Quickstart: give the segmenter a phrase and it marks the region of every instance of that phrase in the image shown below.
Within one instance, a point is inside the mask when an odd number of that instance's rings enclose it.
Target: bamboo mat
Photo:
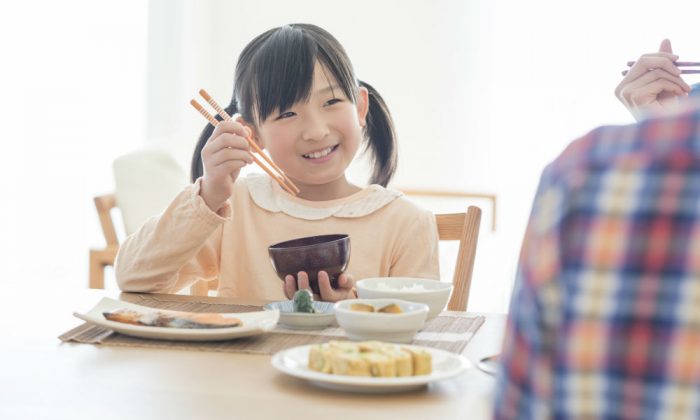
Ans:
[[[321,343],[333,340],[346,340],[344,330],[338,327],[332,327],[319,330],[292,330],[279,325],[266,334],[223,341],[200,342],[157,340],[133,337],[117,333],[109,329],[87,323],[84,323],[58,336],[61,341],[98,345],[223,352],[271,355],[281,350],[302,345]],[[427,322],[423,329],[417,333],[411,344],[435,348],[461,354],[469,342],[484,322],[484,317],[458,312],[444,312],[437,317]],[[185,302],[177,299],[169,300],[161,294],[156,297],[148,295],[134,295],[124,299],[136,304],[161,309],[197,312],[239,313],[263,310],[258,306],[222,304],[216,304],[201,302]]]

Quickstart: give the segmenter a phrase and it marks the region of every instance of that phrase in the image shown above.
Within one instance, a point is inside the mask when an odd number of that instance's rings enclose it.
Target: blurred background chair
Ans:
[[[115,185],[114,193],[95,197],[94,201],[106,243],[106,247],[90,249],[89,288],[104,288],[104,277],[106,268],[113,265],[119,246],[118,228],[127,236],[134,232],[149,218],[162,212],[187,183],[185,171],[169,153],[159,150],[140,150],[118,157],[113,164],[113,170]],[[118,217],[113,217],[113,211],[118,211],[122,222],[118,227],[114,220]]]

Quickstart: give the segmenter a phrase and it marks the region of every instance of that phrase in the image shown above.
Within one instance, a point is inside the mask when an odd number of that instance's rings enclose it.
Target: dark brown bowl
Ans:
[[[347,267],[350,256],[350,237],[345,234],[332,234],[299,238],[271,245],[268,249],[272,264],[280,279],[284,280],[287,275],[291,275],[296,278],[298,272],[303,271],[307,272],[311,289],[316,294],[320,294],[318,283],[318,271],[326,271],[330,278],[332,287],[336,288],[339,275],[344,272]]]

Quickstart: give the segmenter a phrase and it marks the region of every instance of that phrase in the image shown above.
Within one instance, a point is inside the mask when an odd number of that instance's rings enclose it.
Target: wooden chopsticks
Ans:
[[[700,67],[700,62],[678,61],[673,63],[678,67]],[[680,74],[700,74],[700,69],[682,69]],[[635,61],[628,61],[627,64],[628,67],[632,67],[635,63]],[[623,76],[628,74],[629,70],[625,70],[621,72]]]
[[[249,134],[245,138],[252,149],[250,153],[253,161],[273,178],[284,189],[295,197],[300,191],[298,188],[284,173],[260,148],[250,137],[250,131],[246,128]],[[216,111],[225,121],[237,120],[239,116],[238,113],[232,117],[214,101],[212,97],[202,88],[199,93]],[[189,103],[215,127],[218,125],[219,121],[206,111],[196,100],[192,99]],[[269,167],[259,160],[253,152],[257,152],[270,167]]]

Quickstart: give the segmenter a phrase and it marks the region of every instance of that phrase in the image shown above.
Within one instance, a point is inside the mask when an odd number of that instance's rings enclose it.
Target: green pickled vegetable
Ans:
[[[315,310],[313,306],[313,296],[310,290],[306,289],[301,289],[296,292],[293,298],[293,308],[294,312],[311,313],[315,313]]]

